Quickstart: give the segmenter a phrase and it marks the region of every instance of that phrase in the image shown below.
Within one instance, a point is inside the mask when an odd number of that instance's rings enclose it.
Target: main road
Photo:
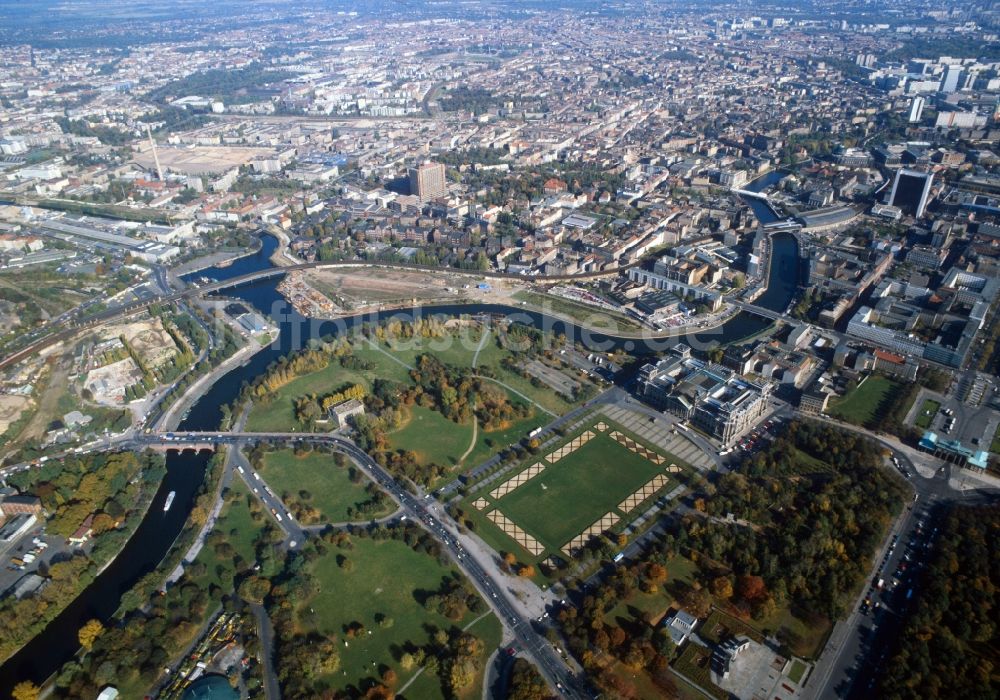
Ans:
[[[431,511],[429,496],[422,498],[413,494],[361,449],[349,440],[332,434],[297,433],[209,432],[174,432],[162,434],[145,434],[129,439],[132,447],[165,447],[183,450],[187,445],[224,444],[240,444],[253,441],[295,440],[328,445],[347,455],[375,482],[388,492],[400,505],[406,517],[418,522],[438,540],[456,564],[476,586],[501,620],[531,657],[547,681],[566,698],[589,698],[585,682],[557,652],[544,636],[533,628],[530,618],[509,597],[499,573],[488,570],[469,553],[453,534],[458,527],[445,513],[435,514]],[[120,443],[119,447],[127,447],[130,443]]]

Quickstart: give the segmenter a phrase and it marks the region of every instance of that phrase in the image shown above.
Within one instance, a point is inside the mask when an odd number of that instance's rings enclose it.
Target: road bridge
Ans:
[[[165,445],[170,449],[181,449],[188,445],[211,443],[238,443],[250,440],[299,440],[328,445],[348,456],[369,478],[385,490],[396,500],[407,517],[420,524],[438,540],[442,548],[473,583],[519,644],[534,661],[551,686],[558,688],[560,696],[574,700],[591,696],[585,680],[579,676],[573,664],[560,657],[542,631],[534,627],[531,617],[525,613],[525,604],[508,594],[509,584],[500,573],[479,562],[473,552],[462,544],[463,534],[456,523],[428,497],[423,498],[415,495],[352,441],[333,433],[176,431],[161,433],[148,433],[134,437],[134,444],[148,446]]]
[[[156,304],[167,304],[205,295],[266,279],[282,276],[289,272],[321,268],[334,269],[395,269],[428,272],[442,272],[480,278],[516,280],[528,283],[536,278],[521,275],[492,271],[466,270],[405,263],[383,262],[378,263],[313,261],[285,266],[269,268],[202,285],[193,285],[183,290],[165,294],[156,295],[99,313],[82,322],[70,324],[67,328],[65,321],[53,324],[51,333],[0,360],[0,370],[5,368],[56,343],[70,339],[80,331],[94,328],[114,320],[130,316]],[[638,265],[641,260],[622,267],[592,272],[545,276],[542,281],[550,283],[593,280],[616,275]]]
[[[734,300],[730,300],[729,303],[743,311],[771,320],[778,321],[785,321],[789,323],[796,324],[796,320],[779,311],[775,311],[758,305],[746,302]]]

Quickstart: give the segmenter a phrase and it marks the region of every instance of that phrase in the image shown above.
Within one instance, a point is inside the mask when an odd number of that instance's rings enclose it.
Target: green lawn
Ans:
[[[408,408],[409,416],[405,424],[388,436],[390,444],[393,448],[411,450],[416,453],[418,463],[425,465],[434,463],[447,467],[454,466],[468,448],[473,437],[473,427],[471,423],[460,424],[450,420],[436,411],[418,406]]]
[[[807,666],[802,662],[797,659],[793,661],[787,677],[794,683],[799,684],[807,668]]]
[[[940,408],[940,402],[932,399],[925,399],[914,422],[915,426],[919,428],[925,429],[929,428],[935,416]]]
[[[480,427],[475,446],[463,463],[463,467],[474,467],[484,462],[499,450],[516,443],[527,436],[534,429],[545,425],[554,420],[551,416],[535,409],[533,415],[503,430],[485,431]],[[514,403],[521,403],[518,399],[514,398]]]
[[[795,616],[789,608],[784,606],[779,608],[770,616],[754,623],[760,627],[784,639],[793,654],[803,658],[815,658],[822,650],[833,625],[826,619],[811,620],[807,621]]]
[[[991,443],[990,451],[994,453],[1000,454],[1000,426],[999,424],[997,430]]]
[[[795,457],[795,461],[789,464],[782,465],[782,469],[783,473],[800,475],[811,474],[824,474],[833,473],[833,469],[829,464],[810,455],[797,448],[793,450]]]
[[[719,644],[732,637],[744,635],[760,643],[764,641],[764,635],[754,627],[718,609],[714,609],[704,621],[698,632],[699,637],[714,644]]]
[[[645,616],[662,617],[670,607],[671,596],[662,588],[653,593],[647,593],[639,589],[635,590],[628,599],[620,601],[610,610],[605,613],[605,620],[610,624],[622,626],[627,629],[628,625],[638,625],[645,622]],[[668,578],[671,572],[668,568]]]
[[[606,435],[597,435],[577,450],[552,465],[548,465],[542,473],[503,498],[497,503],[503,512],[549,548],[559,548],[608,512],[616,510],[617,504],[664,469],[627,450]]]
[[[389,508],[378,512],[361,515],[347,512],[369,499],[364,487],[370,482],[362,473],[360,483],[351,482],[349,468],[336,465],[333,454],[315,451],[297,458],[291,448],[266,453],[259,471],[271,487],[282,497],[287,493],[291,495],[291,500],[301,500],[318,509],[326,522],[340,522],[352,520],[366,520],[388,514]],[[310,499],[302,499],[299,495],[304,490],[312,494]]]
[[[376,541],[354,537],[351,550],[332,550],[313,564],[313,570],[320,587],[319,592],[300,606],[299,615],[311,620],[303,626],[338,639],[341,658],[340,669],[327,678],[335,688],[344,689],[378,675],[380,665],[396,669],[401,687],[416,671],[405,672],[399,665],[398,658],[402,649],[427,644],[435,629],[462,628],[478,616],[468,612],[463,620],[453,622],[436,613],[425,610],[421,603],[426,596],[439,590],[443,579],[458,574],[453,568],[441,566],[435,558],[414,551],[403,542],[394,540]],[[484,656],[493,651],[500,639],[499,622],[490,615],[476,623],[470,631],[488,642]],[[440,684],[420,681],[421,697],[443,697]],[[344,626],[354,622],[364,624],[365,634],[345,641]],[[337,564],[338,555],[346,556],[354,565],[349,572]],[[376,619],[377,614],[393,619],[390,627],[381,626]],[[481,689],[475,687],[476,698]]]
[[[473,429],[471,423],[459,424],[446,418],[438,412],[418,406],[408,408],[409,417],[406,423],[388,436],[391,448],[411,450],[415,453],[419,464],[424,465],[434,463],[450,468],[457,466],[462,455],[466,453],[472,443]],[[535,428],[546,424],[553,418],[536,410],[534,414],[504,430],[486,431],[480,428],[476,431],[476,440],[470,452],[461,463],[462,467],[474,467],[483,462],[499,450],[519,441]]]
[[[665,473],[666,464],[658,465],[620,445],[608,435],[615,427],[608,420],[609,430],[597,434],[581,447],[552,464],[543,458],[559,445],[567,443],[594,425],[596,420],[524,462],[524,469],[539,462],[545,466],[544,471],[497,501],[488,494],[505,480],[514,476],[516,472],[468,497],[466,511],[477,525],[477,534],[498,551],[511,551],[512,540],[470,503],[483,496],[526,532],[536,538],[550,552],[555,552],[610,511],[622,522],[641,513],[643,504],[626,515],[617,509],[618,504],[657,474]],[[677,483],[671,478],[659,493],[671,490]],[[544,554],[524,559],[536,561],[546,558]],[[679,459],[666,455],[669,461],[684,465]],[[526,554],[519,546],[515,551]]]
[[[900,387],[899,383],[880,375],[873,374],[868,376],[863,382],[831,406],[829,413],[834,416],[855,424],[862,425],[872,420],[881,402],[893,391]]]

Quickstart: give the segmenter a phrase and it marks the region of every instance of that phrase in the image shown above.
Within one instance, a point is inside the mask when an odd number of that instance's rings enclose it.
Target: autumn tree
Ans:
[[[546,683],[536,668],[528,661],[518,658],[514,663],[508,694],[508,700],[546,700],[551,697]]]
[[[39,696],[40,688],[30,681],[22,681],[15,686],[12,691],[12,696],[13,700],[36,700]]]
[[[697,618],[704,618],[709,614],[711,607],[711,599],[708,593],[703,589],[696,589],[690,586],[682,596],[682,606],[692,615]]]
[[[716,597],[725,600],[731,598],[733,594],[733,588],[731,578],[728,576],[719,576],[712,580],[711,586],[712,592]]]
[[[662,584],[667,580],[668,574],[667,569],[661,564],[653,562],[646,567],[646,578],[651,582],[657,584]]]
[[[739,597],[746,602],[752,605],[757,603],[764,599],[767,595],[767,590],[763,577],[747,574],[739,577],[737,587]]]
[[[91,619],[81,627],[78,633],[78,640],[80,644],[86,651],[90,651],[97,638],[104,632],[104,628],[101,622],[95,619]]]

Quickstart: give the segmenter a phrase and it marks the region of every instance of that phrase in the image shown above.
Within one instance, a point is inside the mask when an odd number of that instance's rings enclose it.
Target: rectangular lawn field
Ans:
[[[604,433],[598,433],[586,443],[551,465],[540,454],[537,460],[546,466],[543,472],[498,500],[497,505],[505,515],[549,549],[559,549],[610,511],[620,518],[625,515],[617,510],[618,504],[658,474],[665,474],[664,465],[659,465],[629,450]]]
[[[940,402],[933,399],[926,399],[922,404],[919,412],[914,421],[915,426],[919,428],[926,429],[930,428],[933,420],[940,408]]]
[[[891,379],[878,375],[873,374],[831,406],[829,413],[834,416],[858,425],[864,425],[873,419],[881,403],[894,391],[900,387],[899,383]]]

